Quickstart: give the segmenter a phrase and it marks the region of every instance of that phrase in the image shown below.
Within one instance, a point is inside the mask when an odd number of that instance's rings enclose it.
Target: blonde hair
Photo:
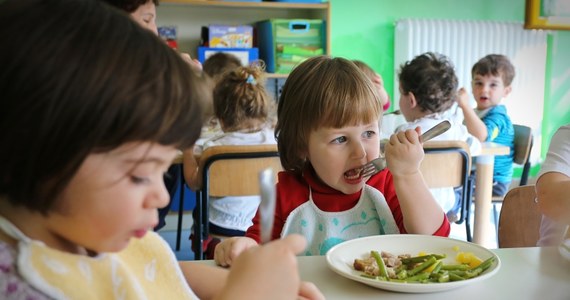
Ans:
[[[268,95],[264,87],[265,77],[265,73],[262,66],[258,65],[248,67],[239,67],[224,74],[216,85],[213,98],[214,112],[215,116],[219,119],[224,131],[236,131],[252,129],[260,129],[259,127],[267,121],[269,111],[272,107],[272,100]]]
[[[288,77],[284,86],[278,105],[278,120],[275,130],[281,162],[285,170],[301,175],[305,164],[304,156],[308,149],[308,140],[310,132],[321,127],[339,128],[369,123],[381,118],[382,112],[382,106],[378,92],[363,72],[351,61],[343,58],[332,58],[328,56],[317,56],[306,60],[295,68]]]

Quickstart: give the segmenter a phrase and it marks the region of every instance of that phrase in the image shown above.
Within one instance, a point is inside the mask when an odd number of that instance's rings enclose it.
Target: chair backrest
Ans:
[[[459,219],[454,222],[460,225],[469,216],[468,212],[471,195],[470,170],[471,170],[471,159],[469,147],[466,142],[457,140],[451,140],[447,141],[430,141],[423,144],[425,154],[424,158],[420,166],[420,170],[428,187],[431,188],[462,187],[461,205]]]
[[[524,165],[529,159],[532,147],[533,141],[532,131],[530,127],[522,125],[517,124],[513,124],[514,130],[515,131],[514,136],[514,162],[520,165]]]
[[[247,196],[260,194],[259,181],[259,172],[269,167],[273,168],[275,176],[282,169],[276,144],[272,145],[224,145],[207,147],[202,153],[199,160],[199,174],[202,178],[202,186],[196,192],[196,206],[193,213],[194,220],[193,233],[193,242],[197,245],[202,245],[203,238],[209,235],[208,206],[208,201],[211,196],[221,197],[226,196]],[[195,260],[200,260],[204,258],[203,247],[194,247]]]
[[[512,188],[504,197],[499,219],[498,232],[498,244],[499,248],[527,247],[535,247],[539,238],[539,233],[542,214],[540,213],[536,199],[535,187],[534,184]]]
[[[425,154],[424,158],[420,166],[420,170],[429,188],[457,187],[466,185],[471,167],[471,158],[468,143],[461,141],[430,141],[423,144]]]
[[[260,191],[259,186],[259,172],[264,169],[269,168],[273,168],[275,176],[277,176],[277,172],[282,170],[277,145],[232,145],[214,146],[206,148],[200,158],[200,170],[202,170],[202,187],[201,191],[209,196],[240,196],[259,195]]]

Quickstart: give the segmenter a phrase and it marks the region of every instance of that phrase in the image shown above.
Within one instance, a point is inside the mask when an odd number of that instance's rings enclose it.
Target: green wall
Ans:
[[[331,17],[331,31],[332,55],[361,60],[367,63],[384,77],[386,88],[393,99],[394,75],[394,34],[395,22],[402,18],[429,18],[483,20],[524,21],[525,0],[470,0],[401,0],[397,1],[389,0],[329,0],[332,8]],[[547,62],[546,89],[542,134],[543,138],[542,145],[543,150],[542,156],[555,129],[562,125],[570,122],[570,49],[570,31],[553,31],[549,38],[549,45]]]

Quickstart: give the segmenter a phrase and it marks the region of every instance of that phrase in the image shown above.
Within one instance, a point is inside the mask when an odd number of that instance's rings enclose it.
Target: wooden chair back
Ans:
[[[530,247],[536,246],[539,236],[540,225],[542,216],[538,208],[536,200],[535,185],[526,185],[526,186],[516,187],[510,190],[504,197],[499,219],[498,232],[498,244],[499,248]]]
[[[467,240],[471,241],[469,218],[469,206],[472,193],[472,183],[470,179],[471,161],[471,157],[469,147],[467,143],[463,141],[458,141],[451,140],[447,141],[430,141],[423,144],[425,154],[424,158],[420,166],[420,170],[429,188],[462,187],[461,205],[459,219],[454,222],[457,224],[465,223],[467,235]]]
[[[206,148],[199,158],[199,175],[202,179],[202,187],[196,191],[196,206],[193,213],[194,221],[193,232],[195,245],[202,245],[204,237],[209,235],[208,201],[211,197],[260,195],[259,180],[259,172],[267,168],[273,168],[275,176],[282,170],[277,145],[228,145],[214,146]],[[195,260],[200,260],[204,258],[202,247],[194,247]]]
[[[524,165],[529,159],[533,141],[532,131],[530,127],[523,125],[517,124],[513,124],[514,130],[515,131],[514,138],[514,163],[521,165]]]
[[[425,154],[424,158],[420,166],[420,170],[429,188],[455,187],[464,186],[468,178],[471,167],[471,158],[468,143],[461,141],[430,141],[423,144]]]
[[[242,196],[259,195],[259,172],[264,169],[268,168],[272,168],[276,177],[278,172],[282,169],[276,145],[243,145],[237,146],[235,145],[212,146],[203,151],[200,161],[200,166],[199,170],[202,170],[203,185],[201,190],[209,196],[219,197],[228,196]]]

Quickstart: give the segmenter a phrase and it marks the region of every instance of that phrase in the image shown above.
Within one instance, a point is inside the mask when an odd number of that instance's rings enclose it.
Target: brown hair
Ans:
[[[399,82],[403,93],[413,93],[419,106],[423,112],[427,111],[435,113],[444,111],[448,109],[454,104],[458,86],[458,80],[452,64],[446,56],[436,53],[428,52],[417,56],[413,59],[401,65],[399,75]]]
[[[480,59],[477,63],[473,65],[471,73],[473,78],[476,75],[480,75],[484,76],[486,75],[501,76],[503,83],[506,87],[510,86],[515,76],[515,71],[514,67],[507,56],[499,54],[490,54]]]
[[[202,120],[200,100],[211,96],[211,90],[206,89],[201,79],[178,54],[151,32],[142,28],[115,10],[93,0],[7,0],[0,5],[0,35],[18,47],[0,47],[0,133],[0,197],[29,209],[45,213],[53,209],[55,201],[88,155],[109,151],[129,142],[152,142],[184,149],[192,146],[199,136]],[[37,26],[37,20],[42,20],[42,26]]]
[[[260,66],[253,66],[251,67],[239,67],[224,74],[216,85],[213,98],[214,110],[215,115],[220,122],[224,131],[235,131],[253,129],[258,129],[267,121],[268,113],[272,106],[272,101],[266,92],[264,85],[265,77],[265,72]]]
[[[369,77],[370,78],[374,78],[376,75],[376,73],[370,66],[363,62],[359,60],[352,60],[352,61],[359,69],[365,73],[365,75]]]
[[[230,53],[218,52],[209,57],[205,61],[203,65],[203,70],[207,75],[211,77],[216,81],[225,73],[234,69],[241,66],[241,62],[238,57]]]
[[[286,80],[278,105],[278,119],[275,131],[281,162],[285,170],[301,175],[305,164],[304,153],[308,152],[308,142],[309,134],[320,127],[340,128],[370,122],[381,117],[382,107],[377,90],[373,86],[372,82],[358,68],[352,61],[342,58],[332,58],[324,55],[310,58],[294,68]]]

